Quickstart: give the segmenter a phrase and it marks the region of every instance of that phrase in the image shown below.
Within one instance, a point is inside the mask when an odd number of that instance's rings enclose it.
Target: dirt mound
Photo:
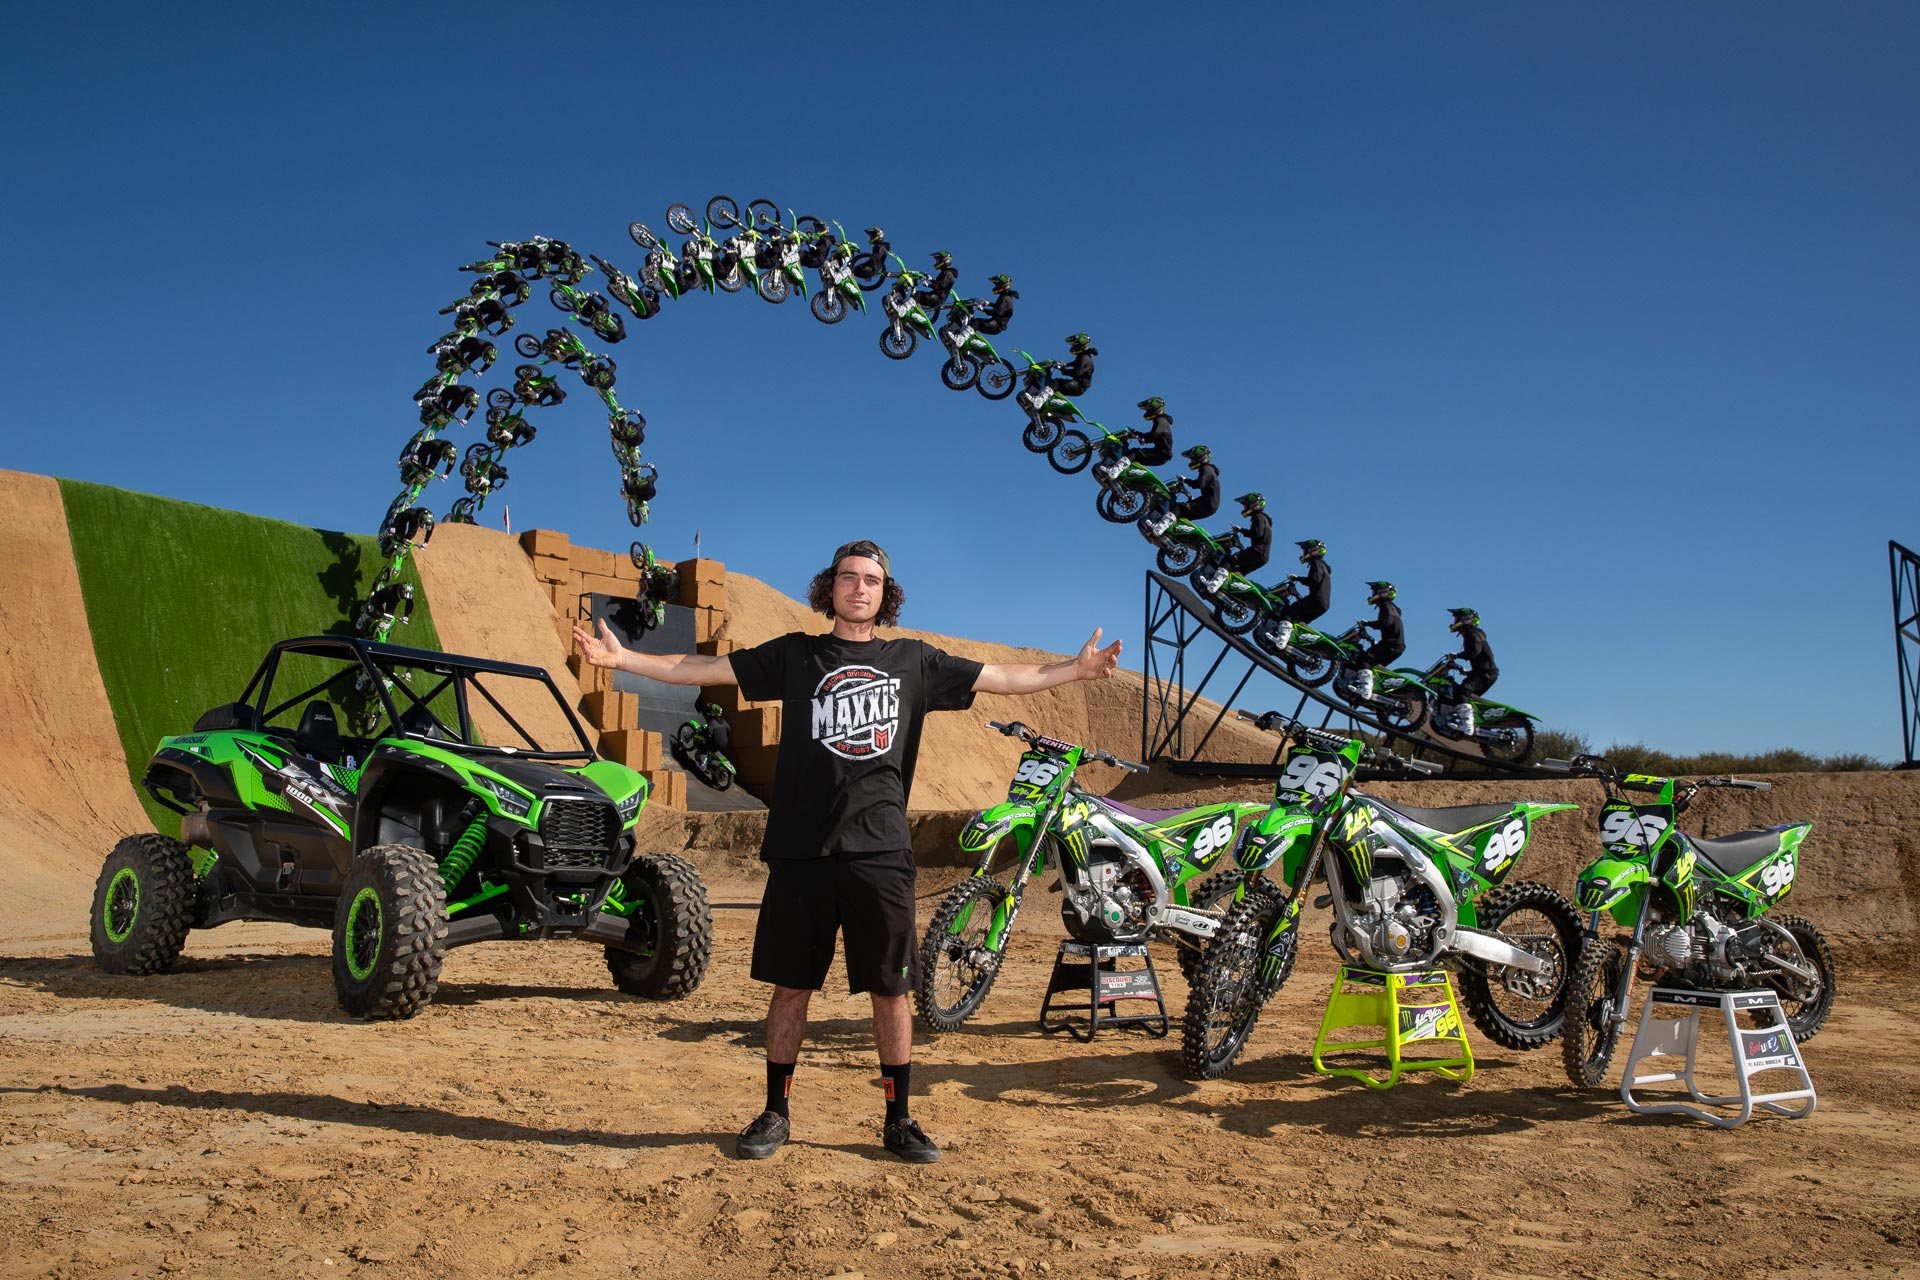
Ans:
[[[0,756],[6,785],[0,787],[0,860],[18,897],[6,933],[11,940],[25,941],[50,931],[68,935],[83,927],[92,885],[105,851],[120,834],[149,829],[149,823],[129,780],[128,767],[95,658],[60,489],[52,478],[0,470],[0,508],[10,513],[10,552],[0,562]]]

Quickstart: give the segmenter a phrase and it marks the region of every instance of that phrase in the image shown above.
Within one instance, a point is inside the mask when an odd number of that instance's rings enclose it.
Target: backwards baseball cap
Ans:
[[[851,555],[856,555],[871,558],[880,564],[884,573],[891,577],[890,558],[875,542],[867,540],[857,540],[841,545],[833,555],[831,566],[836,569],[842,560]]]

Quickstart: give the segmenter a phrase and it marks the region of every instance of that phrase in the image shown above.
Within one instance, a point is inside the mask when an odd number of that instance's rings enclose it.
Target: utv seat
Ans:
[[[1504,818],[1512,814],[1513,804],[1488,804],[1425,808],[1382,801],[1372,797],[1367,797],[1377,805],[1418,825],[1445,834],[1457,834]]]
[[[336,764],[342,759],[343,743],[334,709],[325,700],[315,700],[306,707],[295,735],[295,744],[307,755],[323,763]]]
[[[1736,876],[1761,859],[1779,849],[1782,833],[1790,829],[1789,825],[1744,832],[1717,838],[1687,837],[1697,854],[1727,875]]]

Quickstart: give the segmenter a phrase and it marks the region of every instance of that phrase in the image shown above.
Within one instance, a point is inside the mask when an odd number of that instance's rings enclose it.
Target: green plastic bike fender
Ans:
[[[1638,914],[1638,900],[1634,890],[1644,891],[1652,879],[1648,865],[1644,860],[1602,857],[1582,870],[1576,883],[1576,899],[1581,911],[1611,910],[1619,923],[1631,927]]]
[[[978,853],[990,847],[1017,826],[1031,827],[1038,813],[1036,807],[1030,804],[1008,802],[980,812],[963,828],[958,837],[959,847],[964,851]]]

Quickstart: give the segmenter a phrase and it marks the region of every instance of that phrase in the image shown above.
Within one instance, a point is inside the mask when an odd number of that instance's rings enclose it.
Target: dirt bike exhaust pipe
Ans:
[[[1545,962],[1538,956],[1519,948],[1492,934],[1460,926],[1456,931],[1454,948],[1465,954],[1497,964],[1535,973],[1545,970]]]

